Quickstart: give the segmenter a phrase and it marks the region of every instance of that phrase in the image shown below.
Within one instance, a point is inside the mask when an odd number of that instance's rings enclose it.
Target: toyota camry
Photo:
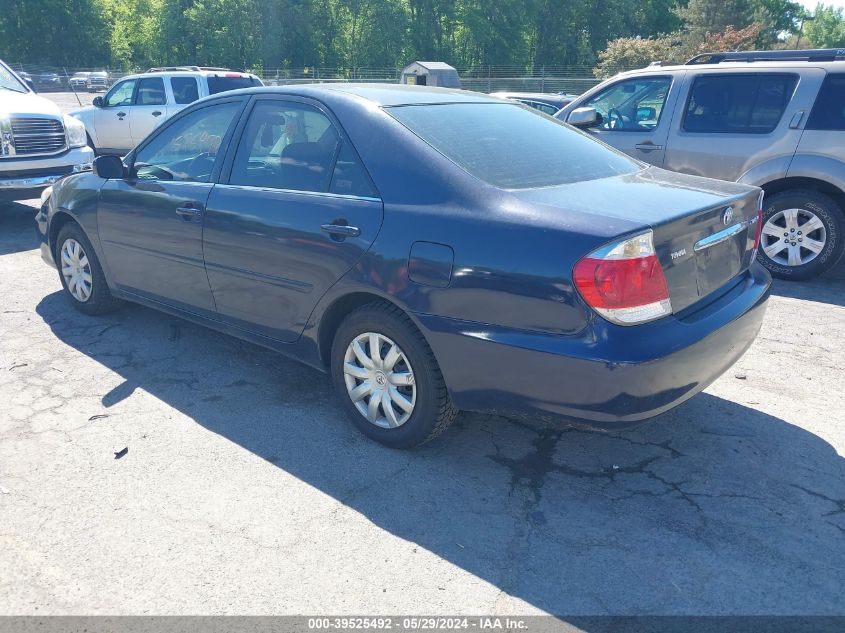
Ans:
[[[251,88],[202,99],[167,121],[125,157],[99,156],[91,172],[64,177],[43,200],[37,219],[43,258],[56,268],[70,304],[88,315],[100,314],[126,301],[144,304],[279,351],[330,374],[342,406],[362,433],[388,446],[409,448],[439,435],[461,410],[547,417],[598,428],[619,428],[664,412],[704,389],[742,355],[760,330],[771,279],[754,258],[760,239],[761,192],[758,188],[667,172],[631,159],[567,125],[524,106],[470,92],[421,87],[348,85]]]

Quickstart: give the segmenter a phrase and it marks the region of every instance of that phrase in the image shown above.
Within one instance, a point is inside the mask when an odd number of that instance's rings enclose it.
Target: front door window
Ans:
[[[645,77],[622,81],[612,85],[583,103],[580,107],[594,107],[601,117],[601,123],[597,129],[615,131],[650,131],[657,127],[663,109],[671,86],[671,77]]]

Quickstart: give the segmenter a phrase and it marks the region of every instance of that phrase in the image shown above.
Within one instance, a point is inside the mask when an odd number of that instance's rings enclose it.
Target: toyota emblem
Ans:
[[[726,227],[730,224],[733,218],[733,210],[731,206],[725,209],[722,218],[723,223]]]

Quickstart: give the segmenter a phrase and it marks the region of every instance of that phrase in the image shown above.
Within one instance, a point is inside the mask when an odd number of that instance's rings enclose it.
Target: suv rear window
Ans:
[[[232,90],[260,86],[261,84],[256,78],[249,76],[236,76],[232,77],[222,76],[207,76],[209,92],[210,95]]]
[[[806,125],[806,129],[819,130],[845,130],[845,74],[830,74],[825,79]]]
[[[597,179],[636,172],[641,169],[640,164],[621,153],[610,149],[586,135],[554,119],[517,104],[477,103],[452,103],[448,104],[402,106],[386,108],[387,112],[434,148],[475,177],[497,187],[518,189],[550,186]]]
[[[696,78],[688,99],[683,126],[685,132],[702,133],[754,133],[763,134],[772,132],[777,126],[797,84],[797,76],[790,74],[732,74],[728,75],[703,75]]]

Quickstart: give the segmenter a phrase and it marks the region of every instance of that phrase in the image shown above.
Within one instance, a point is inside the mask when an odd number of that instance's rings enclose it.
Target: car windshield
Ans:
[[[3,63],[0,63],[0,89],[10,90],[23,93],[28,92],[27,88],[17,78]]]
[[[231,77],[225,76],[209,76],[208,79],[209,94],[211,95],[227,91],[258,86],[262,85],[256,78],[249,76],[235,76]]]
[[[552,118],[516,104],[470,103],[402,106],[385,108],[391,115],[434,148],[471,174],[494,186],[510,189],[537,188],[597,179],[635,172],[643,168],[636,161],[595,141],[588,136]]]

